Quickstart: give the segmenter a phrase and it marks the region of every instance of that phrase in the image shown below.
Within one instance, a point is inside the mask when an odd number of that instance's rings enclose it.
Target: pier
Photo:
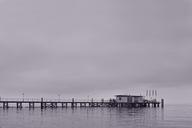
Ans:
[[[37,100],[31,99],[16,100],[6,99],[1,99],[0,104],[1,107],[5,109],[7,109],[11,107],[20,108],[20,109],[24,107],[33,108],[35,108],[40,107],[41,109],[52,108],[65,108],[69,107],[73,108],[82,107],[119,107],[117,108],[125,107],[130,108],[147,107],[161,107],[159,106],[164,107],[164,101],[162,98],[161,102],[156,101],[144,100],[141,102],[118,102],[118,101],[114,99],[106,100],[101,99],[100,101],[94,101],[93,99],[90,101],[84,101],[76,100],[73,98],[72,97],[71,101],[61,100],[46,100],[42,98],[40,99],[35,99]]]

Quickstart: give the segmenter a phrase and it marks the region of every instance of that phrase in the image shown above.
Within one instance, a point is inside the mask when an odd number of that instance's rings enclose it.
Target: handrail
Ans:
[[[79,99],[75,98],[73,99],[75,100],[71,100],[74,98],[71,99],[55,99],[43,98],[43,101],[46,102],[74,102],[72,101],[77,102],[108,102],[111,100],[97,99]],[[41,98],[0,98],[0,101],[9,101],[7,102],[12,101],[16,101],[14,102],[19,101],[23,102],[21,101],[26,102],[40,102],[41,100]]]

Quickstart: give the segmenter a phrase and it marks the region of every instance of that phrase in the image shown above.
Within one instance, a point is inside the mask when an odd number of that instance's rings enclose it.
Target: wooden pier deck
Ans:
[[[138,107],[160,107],[160,103],[162,108],[164,106],[163,99],[161,102],[155,101],[136,102],[134,103],[118,103],[113,100],[109,100],[93,101],[94,100],[88,101],[75,101],[74,98],[70,101],[57,100],[51,101],[53,100],[45,100],[42,98],[39,100],[1,100],[0,102],[0,106],[5,109],[7,109],[10,107],[23,108],[24,106],[29,108],[33,108],[40,107],[41,109],[50,108],[65,108],[69,107],[73,108],[78,107],[125,107],[129,108]],[[11,105],[13,106],[10,106]]]

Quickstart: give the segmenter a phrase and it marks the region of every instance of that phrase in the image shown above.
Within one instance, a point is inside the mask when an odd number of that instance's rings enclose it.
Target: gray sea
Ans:
[[[163,108],[131,108],[133,109],[127,108],[73,108],[75,109],[67,108],[48,109],[42,110],[40,108],[30,109],[26,108],[20,109],[12,108],[6,109],[0,108],[0,128],[192,128],[192,105],[167,105]]]

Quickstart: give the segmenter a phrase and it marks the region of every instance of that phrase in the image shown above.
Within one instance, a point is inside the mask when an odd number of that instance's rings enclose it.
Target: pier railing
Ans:
[[[0,98],[0,101],[22,101],[20,102],[25,101],[41,101],[41,99],[37,98]]]
[[[90,99],[80,99],[76,98],[68,99],[57,99],[43,98],[44,103],[45,102],[74,102],[72,101],[77,102],[108,102],[111,100],[99,99],[92,99],[94,98]],[[22,101],[29,102],[40,102],[42,99],[40,98],[0,98],[0,101],[19,101],[24,102]]]

